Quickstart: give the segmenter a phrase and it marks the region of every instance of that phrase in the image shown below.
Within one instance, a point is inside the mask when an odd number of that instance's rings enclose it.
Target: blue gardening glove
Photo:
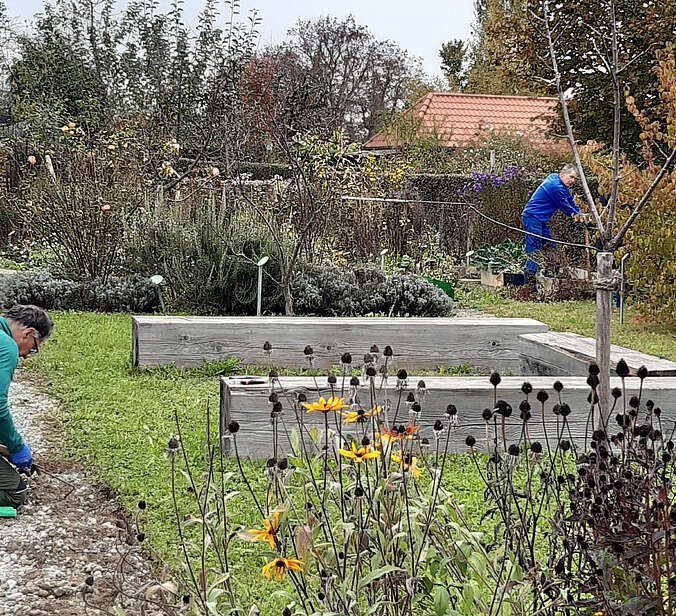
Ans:
[[[30,449],[25,444],[21,449],[13,453],[10,453],[8,457],[9,460],[13,465],[22,470],[30,470],[33,464],[33,460]]]

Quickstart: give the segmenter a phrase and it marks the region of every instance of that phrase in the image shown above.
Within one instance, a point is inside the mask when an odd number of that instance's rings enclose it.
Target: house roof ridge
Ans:
[[[434,92],[429,92],[424,95],[420,101],[420,108],[418,112],[419,117],[423,118],[427,111],[431,103],[434,96]]]
[[[437,91],[433,91],[424,96],[442,96],[465,97],[479,97],[503,99],[508,98],[535,100],[545,100],[558,101],[558,97],[546,96],[532,96],[524,95],[498,94],[453,92]]]

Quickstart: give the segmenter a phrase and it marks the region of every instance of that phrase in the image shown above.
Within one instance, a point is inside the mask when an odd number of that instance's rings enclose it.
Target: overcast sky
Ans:
[[[291,2],[280,0],[241,0],[240,7],[243,15],[251,9],[257,9],[263,21],[260,28],[261,45],[282,41],[287,30],[300,18],[311,19],[328,15],[342,18],[352,14],[360,25],[366,25],[377,38],[391,40],[414,56],[422,58],[425,70],[430,74],[440,74],[438,52],[443,42],[453,38],[467,39],[470,35],[470,30],[473,14],[473,0],[418,0],[413,2],[400,0],[344,0],[340,2],[325,0],[295,0]],[[23,23],[44,6],[42,0],[6,0],[9,16]],[[202,0],[184,0],[186,23],[193,25],[202,5]],[[168,7],[169,1],[160,0],[161,7]],[[118,5],[124,7],[126,0],[118,0]]]

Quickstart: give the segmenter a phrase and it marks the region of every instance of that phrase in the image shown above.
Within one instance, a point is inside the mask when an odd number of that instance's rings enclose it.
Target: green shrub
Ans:
[[[135,220],[126,230],[123,250],[125,271],[151,276],[159,273],[165,278],[167,285],[167,300],[172,309],[196,311],[219,314],[256,314],[257,269],[255,264],[262,255],[271,257],[265,268],[263,291],[265,311],[277,312],[281,310],[281,291],[272,278],[279,279],[279,268],[276,250],[260,228],[241,212],[229,208],[228,204],[202,201],[188,211],[178,207],[170,207],[155,216],[148,216]]]
[[[307,269],[298,275],[293,285],[296,314],[311,314],[323,316],[345,316],[378,314],[420,316],[447,316],[452,310],[452,301],[444,292],[420,277],[398,273],[387,277],[377,268],[340,269],[336,267],[321,265]]]
[[[159,302],[156,288],[149,280],[138,275],[124,278],[111,277],[106,280],[79,282],[54,278],[49,272],[42,270],[21,272],[0,278],[0,308],[7,308],[16,304],[33,304],[49,310],[81,310],[97,312],[149,312],[154,310]]]

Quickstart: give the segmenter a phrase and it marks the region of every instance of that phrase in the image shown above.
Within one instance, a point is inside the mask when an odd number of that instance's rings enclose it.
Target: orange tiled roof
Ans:
[[[500,133],[513,133],[517,132],[533,137],[538,141],[544,141],[551,121],[555,116],[556,98],[431,92],[421,98],[409,112],[421,118],[421,131],[436,133],[447,147],[455,147],[465,145],[476,140],[481,134],[491,130]],[[366,149],[397,147],[396,140],[379,131],[362,146]]]

